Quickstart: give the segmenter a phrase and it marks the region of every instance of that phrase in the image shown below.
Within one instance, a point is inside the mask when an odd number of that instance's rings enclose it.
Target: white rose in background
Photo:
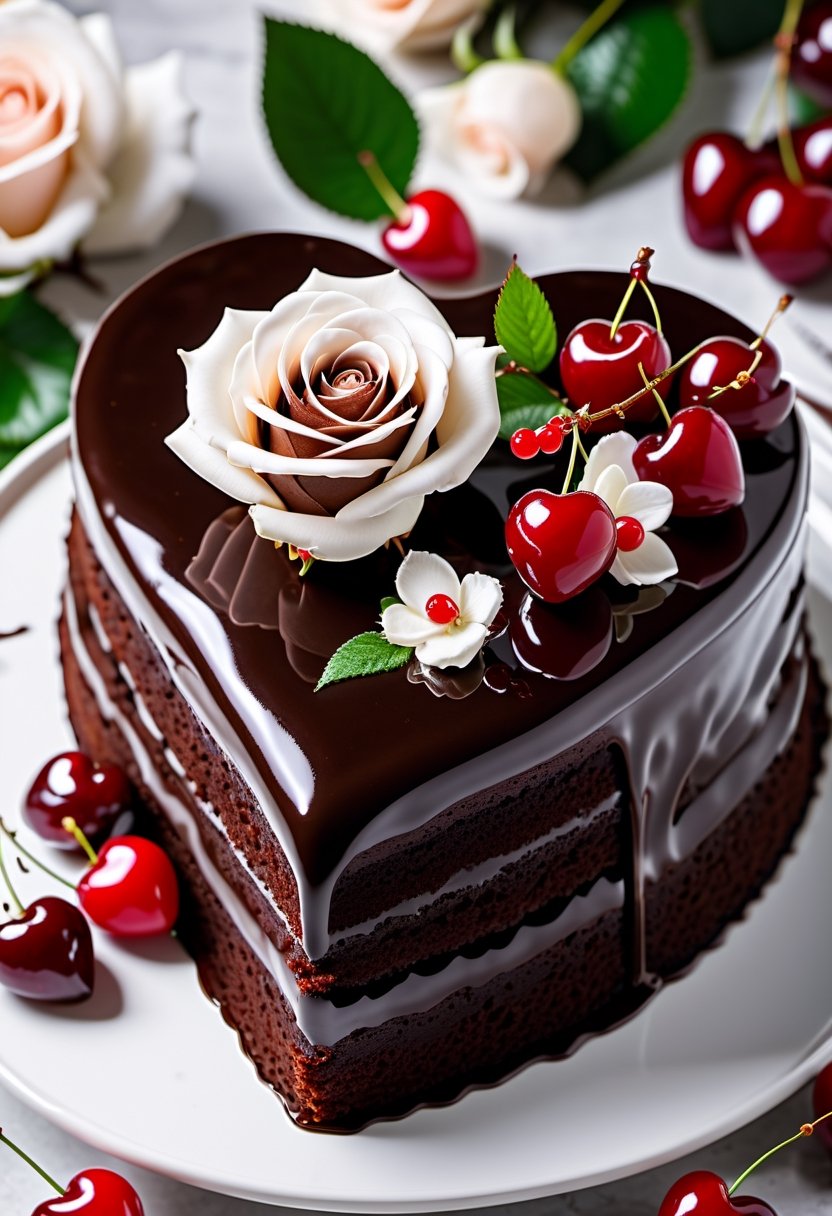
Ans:
[[[191,111],[181,92],[179,56],[171,52],[154,63],[123,69],[109,18],[102,13],[79,19],[49,0],[8,0],[0,5],[0,295],[17,291],[54,261],[68,259],[80,242],[92,253],[116,253],[146,247],[155,242],[176,217],[193,179],[193,163],[186,150]]]
[[[420,51],[449,46],[459,25],[487,8],[490,0],[329,0],[328,8],[332,17],[350,39],[357,38],[369,43],[382,52],[397,49],[408,51]]]
[[[271,312],[228,310],[204,346],[182,355],[187,371],[187,421],[167,438],[168,445],[193,470],[238,501],[248,503],[257,533],[273,541],[288,544],[322,560],[345,561],[362,557],[413,528],[428,494],[457,487],[469,478],[497,436],[500,418],[494,370],[499,347],[485,347],[483,338],[457,338],[432,302],[397,272],[364,278],[333,277],[314,270],[299,290],[281,300]]]
[[[539,190],[556,162],[569,150],[577,138],[582,122],[579,102],[572,86],[549,65],[533,59],[495,60],[484,63],[459,82],[422,92],[416,99],[416,107],[423,121],[426,140],[443,158],[456,166],[479,192],[506,200]]]

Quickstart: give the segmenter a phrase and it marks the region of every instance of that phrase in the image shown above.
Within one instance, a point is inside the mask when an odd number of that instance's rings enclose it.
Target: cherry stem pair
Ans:
[[[763,125],[773,94],[777,95],[777,142],[783,169],[788,179],[795,185],[802,185],[804,181],[795,152],[789,121],[788,83],[797,26],[805,0],[787,0],[781,24],[774,41],[776,52],[771,71],[754,114],[745,143],[749,149],[756,150],[761,141]]]
[[[765,1153],[743,1172],[728,1189],[729,1196],[733,1195],[747,1178],[760,1166],[782,1149],[796,1142],[801,1139],[812,1135],[815,1129],[819,1124],[832,1117],[832,1111],[829,1111],[812,1122],[803,1124],[799,1131]]]
[[[18,839],[17,834],[8,827],[2,818],[0,818],[0,838],[5,835],[17,851],[30,862],[54,880],[75,891],[75,884],[51,868],[27,849]],[[75,838],[93,865],[98,861],[98,857],[86,836],[73,818],[67,817],[61,822],[64,829]],[[9,886],[8,874],[4,866],[0,864],[0,870]],[[2,862],[2,852],[0,852],[0,863]]]
[[[58,1195],[62,1196],[66,1194],[65,1189],[58,1184],[56,1180],[52,1177],[20,1147],[8,1137],[7,1137],[0,1128],[0,1141],[8,1147],[29,1166],[51,1187],[55,1190]]]
[[[658,333],[662,334],[662,327],[660,313],[655,299],[648,285],[647,278],[651,266],[650,259],[655,251],[651,247],[640,247],[635,260],[630,269],[630,281],[611,325],[609,337],[611,341],[615,336],[637,285],[641,286],[649,301],[654,315],[656,329]]]
[[[24,905],[18,896],[7,869],[3,855],[1,839],[0,837],[0,872],[13,904],[16,908],[19,915],[22,916],[25,911]]]

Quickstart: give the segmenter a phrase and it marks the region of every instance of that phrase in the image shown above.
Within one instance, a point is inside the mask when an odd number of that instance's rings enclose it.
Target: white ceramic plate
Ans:
[[[213,1190],[276,1204],[336,1211],[425,1211],[474,1207],[569,1191],[621,1177],[677,1157],[731,1131],[787,1097],[832,1056],[832,970],[828,965],[828,926],[832,909],[829,863],[832,853],[832,805],[828,789],[779,876],[743,923],[683,981],[664,990],[644,1012],[622,1028],[587,1044],[569,1061],[535,1065],[495,1090],[474,1092],[450,1108],[420,1111],[400,1122],[376,1125],[355,1136],[316,1135],[297,1130],[241,1054],[236,1039],[199,988],[193,967],[172,940],[134,947],[96,936],[100,968],[94,1000],[70,1010],[39,1007],[0,993],[0,1078],[40,1112],[95,1146],[146,1167]],[[0,642],[0,751],[3,767],[3,812],[14,822],[25,785],[47,756],[67,744],[55,630],[70,493],[65,430],[35,446],[0,479],[0,632],[27,624],[29,632]],[[811,609],[822,650],[832,651],[832,606],[817,597]],[[32,899],[49,887],[40,877],[20,875],[21,894]],[[50,860],[69,871],[73,862],[52,853]]]

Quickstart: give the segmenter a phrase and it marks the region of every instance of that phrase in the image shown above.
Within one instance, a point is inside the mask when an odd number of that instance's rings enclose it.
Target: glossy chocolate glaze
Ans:
[[[313,266],[342,276],[375,273],[388,269],[366,253],[339,243],[294,235],[258,235],[207,247],[172,263],[135,288],[104,319],[79,373],[75,407],[75,467],[84,526],[121,594],[127,573],[138,585],[141,620],[192,691],[196,711],[216,708],[253,767],[271,805],[265,808],[297,872],[306,949],[315,958],[326,950],[329,899],[336,877],[357,853],[425,822],[437,812],[600,732],[599,741],[620,745],[630,776],[634,840],[634,955],[641,954],[640,908],[646,883],[683,847],[674,820],[684,784],[702,785],[759,728],[800,625],[801,533],[807,482],[805,440],[794,417],[766,439],[743,447],[748,492],[743,508],[714,520],[674,525],[669,539],[679,555],[680,575],[669,595],[650,611],[633,615],[595,664],[573,679],[553,679],[522,666],[508,630],[486,650],[486,679],[463,699],[434,695],[401,672],[343,683],[315,695],[312,683],[335,647],[360,629],[376,627],[379,597],[392,591],[398,557],[385,551],[348,566],[317,566],[302,584],[284,553],[257,541],[254,584],[228,555],[235,586],[223,586],[223,571],[193,559],[212,544],[232,502],[184,466],[162,441],[185,417],[184,370],[175,351],[201,345],[215,328],[225,306],[266,310],[301,283]],[[429,499],[409,543],[444,553],[460,570],[485,569],[504,578],[507,620],[516,618],[526,590],[507,563],[501,525],[509,504],[535,484],[558,488],[563,467],[544,460],[520,466],[500,443],[467,486]],[[613,316],[626,280],[622,273],[572,272],[542,277],[562,336],[587,315]],[[716,333],[753,337],[738,320],[673,288],[655,288],[674,356]],[[470,298],[437,301],[458,334],[490,334],[495,290]],[[605,588],[625,617],[629,594],[610,582]],[[722,815],[748,791],[726,790]],[[215,593],[198,584],[208,566]],[[637,294],[633,314],[647,316]],[[245,608],[227,615],[231,600]]]

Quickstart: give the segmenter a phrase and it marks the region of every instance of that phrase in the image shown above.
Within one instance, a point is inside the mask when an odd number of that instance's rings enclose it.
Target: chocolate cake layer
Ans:
[[[440,676],[401,671],[313,691],[326,660],[342,641],[376,624],[379,598],[392,590],[397,558],[383,551],[343,567],[318,565],[304,582],[283,552],[256,538],[246,513],[181,464],[161,443],[184,416],[183,374],[175,352],[204,342],[226,306],[264,309],[295,288],[314,266],[339,274],[368,274],[385,268],[367,255],[338,243],[290,236],[257,236],[198,250],[139,285],[104,319],[76,383],[74,468],[79,505],[70,540],[71,586],[61,632],[71,714],[81,741],[129,766],[192,892],[186,930],[208,989],[217,996],[259,1068],[305,1123],[343,1124],[398,1111],[498,1076],[537,1054],[561,1051],[588,1030],[611,1023],[707,946],[758,890],[787,847],[812,791],[824,721],[803,635],[802,549],[807,473],[805,441],[796,417],[742,451],[748,489],[743,507],[713,520],[675,521],[667,537],[679,561],[678,580],[646,596],[610,585],[583,598],[564,635],[585,675],[563,680],[562,659],[527,631],[535,610],[504,552],[503,519],[508,506],[533,485],[560,486],[562,467],[529,473],[496,448],[464,487],[428,499],[409,544],[444,554],[459,572],[485,570],[503,579],[506,630],[486,646],[482,666]],[[563,333],[583,317],[615,312],[621,276],[572,272],[541,279]],[[680,292],[656,287],[670,345],[677,353],[718,332],[752,337],[738,321]],[[489,333],[495,293],[440,304],[458,334]]]

